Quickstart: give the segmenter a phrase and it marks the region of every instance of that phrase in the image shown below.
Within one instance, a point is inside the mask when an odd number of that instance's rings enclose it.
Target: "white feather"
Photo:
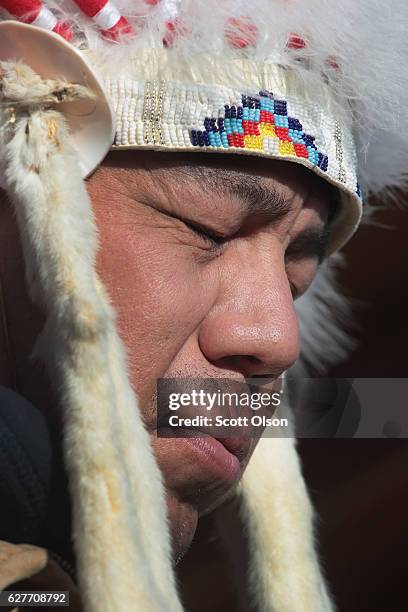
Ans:
[[[345,264],[342,255],[336,254],[325,261],[320,268],[308,291],[296,302],[296,309],[299,321],[301,338],[301,355],[297,363],[292,367],[291,372],[298,376],[309,376],[326,372],[329,367],[343,362],[356,346],[356,341],[353,336],[356,330],[356,325],[353,321],[353,309],[357,306],[351,299],[346,297],[339,287],[336,279],[338,272]]]
[[[360,181],[365,192],[379,193],[383,190],[408,186],[408,140],[405,135],[408,131],[408,7],[406,0],[395,0],[386,4],[381,0],[343,0],[337,3],[330,0],[254,0],[250,3],[239,0],[163,0],[153,7],[142,0],[115,0],[115,4],[134,26],[136,34],[115,44],[102,39],[94,22],[82,14],[71,0],[56,1],[47,0],[48,6],[75,25],[77,33],[76,43],[97,51],[104,66],[111,64],[116,77],[132,54],[143,49],[162,48],[166,16],[169,12],[168,3],[178,6],[178,21],[183,24],[175,41],[175,48],[167,52],[174,62],[185,62],[194,65],[195,58],[218,53],[227,58],[245,57],[261,62],[275,62],[300,74],[310,91],[318,89],[321,83],[328,81],[338,105],[346,110],[353,125],[357,146]],[[224,32],[242,34],[236,22],[230,20],[249,16],[257,30],[256,44],[242,50],[232,48]],[[307,47],[301,50],[289,50],[287,44],[290,33],[296,33],[306,41]],[[328,63],[333,58],[340,68],[336,71]]]

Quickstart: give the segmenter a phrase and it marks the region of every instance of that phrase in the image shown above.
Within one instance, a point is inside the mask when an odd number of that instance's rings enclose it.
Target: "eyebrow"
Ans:
[[[206,191],[223,195],[227,193],[238,198],[249,211],[264,215],[269,222],[276,223],[282,219],[290,212],[292,205],[292,200],[286,197],[271,185],[266,186],[260,177],[247,175],[245,177],[236,172],[218,168],[210,168],[203,166],[185,166],[177,169],[178,179],[184,175],[190,179],[197,180]],[[307,228],[294,238],[286,250],[285,257],[286,261],[298,261],[304,258],[317,258],[318,262],[322,262],[326,254],[330,236],[330,227],[332,215],[330,215],[321,228]]]
[[[262,180],[258,177],[248,175],[244,176],[237,172],[218,168],[212,168],[197,166],[189,166],[178,169],[177,173],[199,181],[201,186],[208,192],[214,194],[214,192],[224,196],[227,193],[232,196],[237,198],[250,212],[264,215],[271,223],[276,223],[285,217],[290,211],[292,207],[292,200],[286,197],[280,192],[272,186],[266,186]]]

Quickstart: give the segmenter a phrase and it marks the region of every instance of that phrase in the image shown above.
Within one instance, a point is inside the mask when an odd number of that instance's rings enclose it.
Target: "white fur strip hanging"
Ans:
[[[77,555],[79,580],[85,611],[90,612],[127,612],[135,609],[152,612],[181,612],[171,564],[170,539],[167,526],[165,500],[160,472],[154,458],[127,375],[124,350],[115,328],[113,312],[94,269],[97,240],[90,202],[79,171],[76,155],[69,144],[65,123],[61,114],[47,107],[51,101],[68,101],[85,95],[87,90],[56,81],[43,81],[26,66],[0,63],[3,154],[5,158],[7,189],[14,205],[22,239],[28,285],[33,299],[48,314],[39,347],[47,362],[51,375],[62,390],[64,417],[64,446],[73,502],[74,542]]]
[[[301,472],[294,439],[287,436],[287,432],[283,431],[280,438],[263,438],[259,442],[244,475],[241,487],[243,498],[243,511],[248,530],[251,568],[250,579],[253,596],[258,602],[260,612],[334,612],[334,607],[327,592],[316,555],[313,538],[313,513]]]

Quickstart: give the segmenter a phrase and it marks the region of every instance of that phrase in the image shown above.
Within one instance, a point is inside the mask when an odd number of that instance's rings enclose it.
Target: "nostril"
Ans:
[[[270,378],[276,379],[281,375],[283,370],[279,363],[276,364],[276,368],[271,362],[267,364],[255,356],[251,355],[233,355],[219,359],[214,364],[218,368],[227,372],[226,377],[230,378],[233,371],[246,378],[257,378],[261,379]]]
[[[224,357],[217,360],[214,364],[218,368],[227,372],[229,377],[231,372],[236,372],[240,374],[240,376],[246,376],[249,371],[253,372],[255,368],[260,366],[261,363],[256,357],[248,355],[229,355],[231,356]]]

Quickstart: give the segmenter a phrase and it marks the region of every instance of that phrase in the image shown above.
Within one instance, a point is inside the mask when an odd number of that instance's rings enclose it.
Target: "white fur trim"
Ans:
[[[282,432],[282,438],[262,438],[256,448],[243,478],[242,487],[244,515],[248,525],[248,533],[251,559],[250,578],[253,596],[258,603],[260,612],[333,612],[334,608],[326,589],[318,563],[313,540],[313,513],[301,472],[294,439],[287,437],[287,432]]]
[[[52,377],[61,389],[64,412],[64,448],[73,502],[74,540],[78,562],[78,574],[86,612],[114,612],[135,609],[156,612],[181,612],[171,564],[170,538],[167,526],[165,498],[159,469],[155,461],[134,394],[128,381],[125,353],[115,328],[113,311],[94,269],[97,241],[90,203],[80,175],[76,154],[69,145],[65,123],[61,115],[53,110],[38,110],[21,106],[16,122],[7,124],[2,130],[6,142],[3,152],[7,165],[6,176],[9,194],[14,205],[22,240],[28,285],[33,301],[41,305],[47,313],[46,323],[37,348],[46,360]],[[43,93],[45,98],[52,94],[53,82],[48,80]],[[20,88],[24,73],[20,74],[14,88]],[[8,93],[13,94],[13,83],[9,82]],[[34,77],[27,68],[26,78]]]

